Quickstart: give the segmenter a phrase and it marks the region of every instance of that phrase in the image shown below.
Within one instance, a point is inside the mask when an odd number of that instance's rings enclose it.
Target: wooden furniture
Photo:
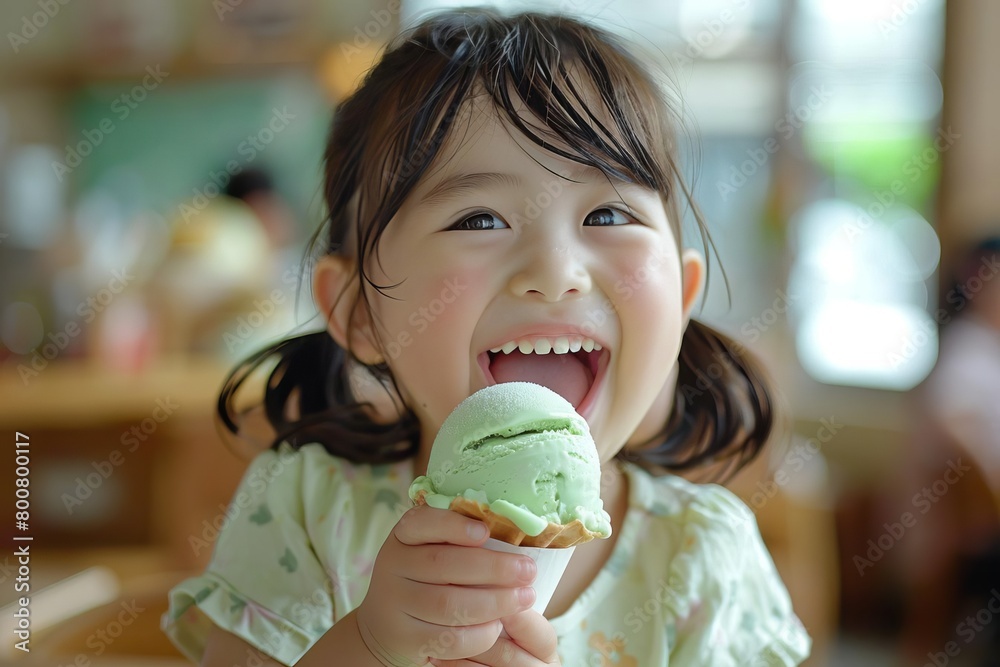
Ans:
[[[193,538],[214,540],[206,529],[223,513],[249,460],[247,452],[240,455],[229,450],[220,439],[215,422],[215,404],[229,364],[203,359],[185,358],[159,361],[138,374],[126,374],[86,361],[52,361],[26,384],[13,364],[0,368],[0,428],[30,436],[31,516],[27,533],[35,537],[35,564],[42,568],[47,556],[57,552],[64,567],[75,552],[81,556],[103,548],[107,554],[143,551],[157,553],[158,567],[168,563],[171,569],[198,570],[210,560],[211,548],[193,548]],[[13,489],[13,466],[3,466],[1,481]],[[12,521],[1,529],[9,544],[14,528]]]
[[[187,574],[196,572],[208,565],[215,533],[205,529],[223,515],[249,460],[227,449],[215,429],[215,404],[229,364],[194,357],[159,361],[139,374],[127,374],[84,361],[52,361],[26,384],[15,366],[0,367],[0,429],[29,435],[31,505],[28,535],[35,537],[31,544],[33,592],[97,564],[111,569],[121,582],[121,599],[135,599],[144,610],[126,632],[99,654],[87,641],[97,628],[105,627],[121,610],[119,602],[105,604],[49,628],[38,628],[32,638],[34,651],[16,664],[69,664],[82,654],[92,666],[168,667],[187,663],[159,629],[160,616],[166,609],[168,589]],[[2,466],[3,482],[13,489],[13,466]],[[14,587],[3,587],[0,604],[10,603]],[[9,544],[14,528],[3,526]]]
[[[71,665],[82,655],[93,665],[103,664],[102,659],[112,665],[116,656],[125,664],[140,666],[142,660],[154,660],[163,665],[190,665],[189,661],[176,649],[160,628],[160,619],[167,610],[167,593],[177,583],[190,574],[185,572],[164,572],[137,579],[124,589],[116,600],[87,611],[53,627],[35,633],[32,642],[33,649],[30,661],[24,664]]]

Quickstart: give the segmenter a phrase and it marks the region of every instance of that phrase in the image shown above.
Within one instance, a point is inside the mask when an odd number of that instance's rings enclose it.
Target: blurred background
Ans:
[[[687,120],[686,167],[715,242],[708,289],[700,316],[764,358],[791,411],[790,434],[730,484],[753,509],[798,613],[816,642],[808,665],[1000,665],[1000,224],[1000,4],[989,0],[538,0],[530,6],[573,13],[617,31],[666,72]],[[351,91],[387,41],[427,11],[457,3],[424,0],[12,0],[0,8],[0,312],[0,425],[30,458],[30,528],[4,521],[5,542],[31,534],[32,656],[40,664],[183,665],[158,628],[169,586],[206,565],[233,492],[251,454],[223,444],[214,422],[215,403],[228,368],[269,340],[317,327],[303,250],[324,215],[319,189],[322,150],[333,107]],[[0,563],[0,662],[27,663],[12,644],[18,565],[11,547]],[[15,445],[0,470],[7,488],[15,488]],[[691,225],[686,244],[701,244]]]

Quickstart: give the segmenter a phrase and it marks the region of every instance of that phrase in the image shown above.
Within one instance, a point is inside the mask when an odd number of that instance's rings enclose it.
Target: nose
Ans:
[[[540,243],[536,241],[526,253],[524,263],[510,279],[509,288],[514,295],[519,297],[533,295],[547,302],[555,302],[589,293],[593,284],[590,273],[580,258],[578,250],[567,244]]]

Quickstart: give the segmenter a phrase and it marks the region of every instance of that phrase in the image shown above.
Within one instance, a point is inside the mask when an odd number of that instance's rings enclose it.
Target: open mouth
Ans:
[[[561,347],[548,345],[544,339],[540,339],[531,343],[515,347],[510,344],[480,354],[478,360],[489,385],[515,381],[530,382],[544,386],[559,394],[575,407],[578,413],[585,417],[597,393],[610,357],[610,351],[598,345],[574,345],[575,351],[568,351],[564,343]]]

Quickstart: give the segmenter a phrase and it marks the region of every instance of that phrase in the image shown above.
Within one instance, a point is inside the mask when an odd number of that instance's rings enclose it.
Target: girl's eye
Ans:
[[[584,225],[597,226],[616,226],[630,224],[630,219],[622,212],[612,208],[603,208],[591,212],[584,221]]]
[[[452,227],[452,229],[459,230],[489,230],[507,228],[507,224],[495,215],[490,213],[483,212],[467,217]]]

